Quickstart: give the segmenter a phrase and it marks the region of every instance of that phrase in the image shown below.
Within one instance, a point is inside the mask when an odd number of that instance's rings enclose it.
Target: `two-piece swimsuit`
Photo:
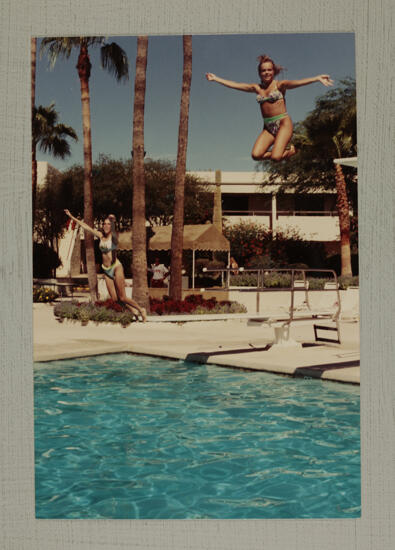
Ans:
[[[280,123],[281,119],[285,118],[289,114],[286,112],[281,114],[271,117],[264,118],[264,128],[275,137],[280,129]],[[256,99],[259,104],[263,104],[265,102],[274,103],[280,100],[284,100],[284,96],[277,88],[273,91],[266,97],[259,95],[256,96]]]
[[[112,221],[112,230],[113,228],[111,239],[111,243],[109,247],[108,239],[101,238],[99,244],[99,248],[102,253],[112,252],[112,264],[107,267],[102,264],[102,268],[105,275],[109,277],[110,279],[114,279],[114,275],[116,267],[120,265],[120,261],[117,259],[116,254],[117,246],[118,242],[115,230],[115,225],[114,227]]]

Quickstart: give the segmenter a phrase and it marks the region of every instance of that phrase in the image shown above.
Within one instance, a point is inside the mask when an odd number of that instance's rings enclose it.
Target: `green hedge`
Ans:
[[[264,276],[263,283],[263,288],[289,288],[291,284],[291,275],[284,273],[272,274]],[[246,273],[230,277],[230,286],[250,287],[257,286],[257,275]],[[307,281],[309,282],[309,290],[319,290],[324,289],[325,282],[333,282],[334,278],[325,278],[307,277]],[[359,279],[358,275],[353,277],[338,277],[339,289],[341,290],[345,290],[350,286],[359,286]]]

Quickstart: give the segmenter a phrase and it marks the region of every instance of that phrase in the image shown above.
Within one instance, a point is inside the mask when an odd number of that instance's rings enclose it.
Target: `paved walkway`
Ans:
[[[342,345],[315,343],[312,322],[294,325],[291,329],[291,337],[302,344],[302,348],[278,348],[270,346],[273,340],[273,329],[269,327],[256,326],[247,326],[246,320],[208,321],[169,323],[160,322],[134,323],[125,328],[109,324],[97,325],[91,322],[83,328],[79,322],[75,323],[66,320],[61,324],[54,318],[52,305],[46,304],[33,304],[33,319],[34,361],[43,361],[118,352],[132,352],[215,364],[298,376],[311,377],[360,384],[359,351],[359,323],[341,322]]]

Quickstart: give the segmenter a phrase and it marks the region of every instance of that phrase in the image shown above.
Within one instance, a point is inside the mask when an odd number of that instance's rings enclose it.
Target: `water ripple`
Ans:
[[[259,372],[245,372],[212,366],[119,354],[84,359],[35,364],[35,398],[36,516],[40,518],[138,518],[142,519],[217,518],[347,518],[360,516],[359,388],[314,380],[293,379]],[[68,393],[68,401],[58,399]]]

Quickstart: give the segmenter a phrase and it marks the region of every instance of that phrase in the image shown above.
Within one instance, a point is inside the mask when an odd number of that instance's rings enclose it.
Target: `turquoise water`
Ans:
[[[258,372],[248,372],[213,366],[165,360],[157,358],[121,354],[35,364],[35,410],[36,518],[219,518],[351,518],[360,516],[360,468],[359,387],[314,380],[296,379]]]

